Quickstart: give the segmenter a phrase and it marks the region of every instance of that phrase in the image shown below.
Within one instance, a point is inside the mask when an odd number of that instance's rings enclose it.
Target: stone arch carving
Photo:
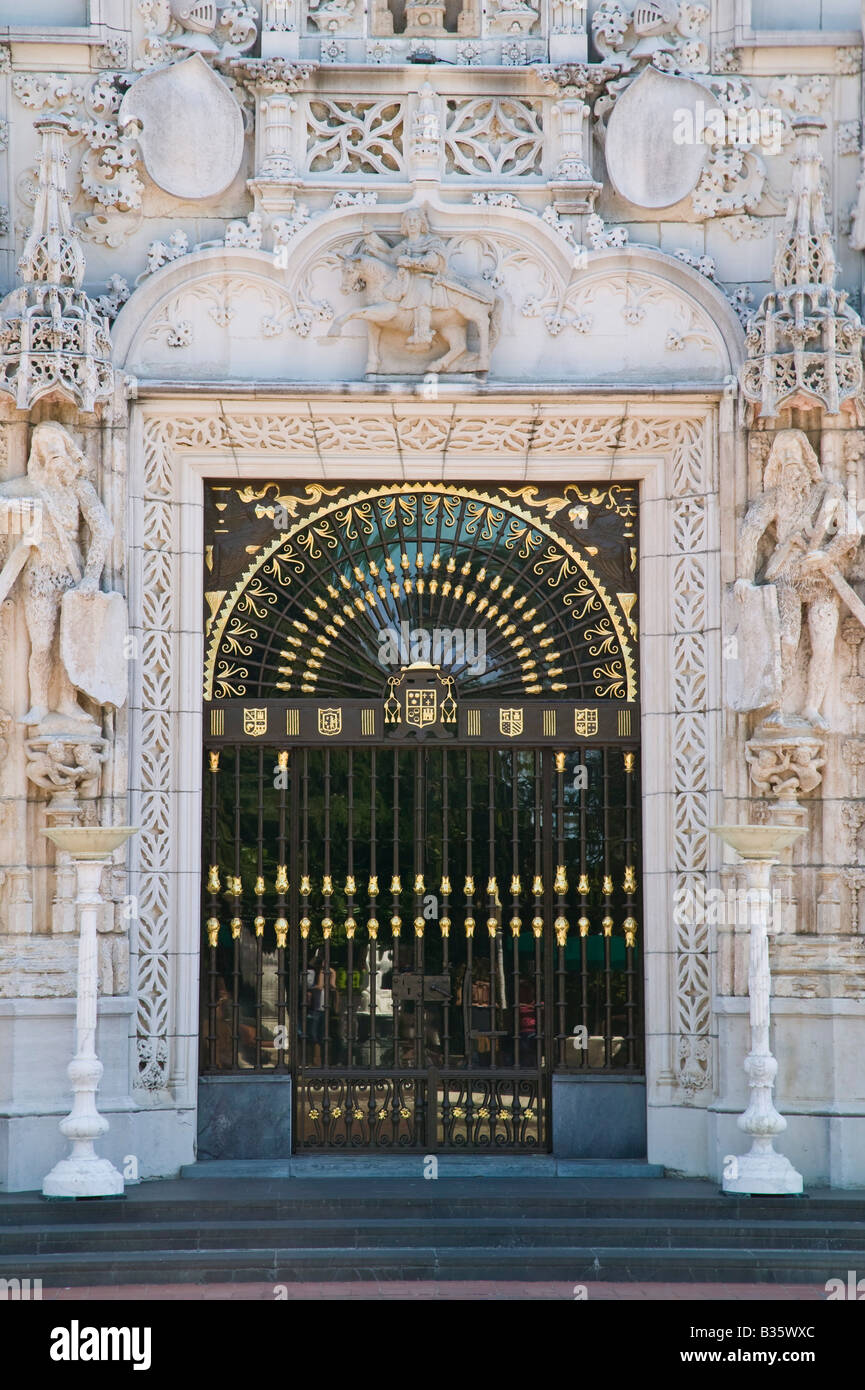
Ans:
[[[476,284],[487,284],[501,302],[501,325],[490,363],[489,380],[586,384],[678,381],[686,347],[689,380],[716,384],[735,372],[744,358],[744,333],[730,303],[716,285],[677,258],[645,246],[586,253],[564,234],[566,230],[522,208],[493,209],[433,202],[425,204],[431,227],[443,243],[449,272]],[[365,377],[367,327],[356,319],[344,325],[337,337],[327,335],[333,320],[364,301],[343,275],[342,258],[370,233],[393,245],[406,205],[332,209],[298,231],[279,258],[265,250],[206,248],[166,265],[145,280],[120,313],[114,328],[115,364],[141,379],[203,381],[342,382]],[[398,339],[382,370],[389,375],[422,376],[441,349],[425,355],[401,350]]]

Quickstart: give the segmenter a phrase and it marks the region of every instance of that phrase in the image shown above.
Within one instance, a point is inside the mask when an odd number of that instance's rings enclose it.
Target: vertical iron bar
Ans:
[[[350,1066],[354,1066],[355,1054],[354,991],[353,986],[355,920],[354,915],[354,895],[356,887],[354,877],[354,750],[349,747],[347,755],[347,876],[345,888],[347,913],[345,925],[347,944],[347,975],[345,1033],[346,1062]]]
[[[286,785],[287,777],[283,775],[279,779],[277,858],[277,873],[275,884],[277,899],[277,917],[275,923],[275,930],[277,947],[278,1001],[283,1005],[280,1020],[285,1025],[286,946],[288,931],[285,896],[288,890],[286,842],[287,838]],[[284,774],[288,771],[288,750],[281,750],[277,758],[277,768]],[[283,1052],[282,1069],[287,1065],[289,1060]]]
[[[590,928],[588,913],[588,898],[590,891],[587,869],[587,811],[588,785],[580,788],[579,820],[580,830],[580,874],[578,884],[578,891],[580,895],[580,914],[578,923],[580,946],[580,986],[581,992],[580,1025],[584,1030],[585,1046],[579,1051],[579,1064],[584,1067],[588,1066],[589,1007],[588,936]],[[576,752],[581,765],[586,767],[586,782],[588,782],[588,766],[585,747],[580,746]]]
[[[564,810],[564,774],[566,757],[565,753],[555,753],[556,786],[556,874],[554,884],[556,896],[556,917],[555,926],[556,948],[556,988],[558,1059],[559,1066],[565,1066],[567,1056],[566,1047],[566,964],[565,957],[568,922],[565,917],[567,885],[564,847],[565,839]]]
[[[369,940],[368,949],[368,963],[370,982],[369,1066],[373,1069],[377,1064],[377,941],[379,926],[376,914],[379,889],[377,873],[377,762],[376,748],[370,749],[370,876],[368,888],[369,902],[367,928]],[[373,1088],[371,1086],[369,1099],[370,1115],[374,1108]]]
[[[290,826],[289,858],[290,892],[289,911],[290,933],[287,946],[280,946],[277,936],[278,972],[278,1021],[283,1026],[286,1046],[278,1060],[281,1070],[296,1069],[299,1048],[298,1037],[300,1030],[301,997],[297,994],[300,977],[298,926],[299,912],[299,850],[298,837],[300,794],[299,761],[296,750],[287,751],[290,774],[290,810],[288,818]],[[298,1088],[294,1085],[291,1091],[295,1096]],[[305,989],[301,999],[306,999]]]
[[[254,923],[256,955],[255,1006],[255,1070],[260,1071],[262,1066],[263,988],[263,942],[264,920],[262,909],[262,897],[264,890],[264,883],[262,875],[263,835],[263,796],[264,750],[261,746],[258,750],[257,765],[257,868],[254,888],[256,903]]]
[[[544,1058],[550,1056],[547,1043],[548,1021],[548,1010],[546,1006],[545,967],[542,946],[545,930],[545,896],[543,883],[544,865],[544,845],[546,838],[546,815],[542,823],[542,810],[546,805],[543,796],[543,753],[535,749],[534,758],[534,843],[533,914],[532,925],[535,952],[534,965],[534,990],[536,1005],[536,1068],[540,1077]]]
[[[207,883],[209,899],[209,914],[207,922],[209,957],[208,1045],[209,1068],[216,1069],[218,1065],[218,1012],[219,1006],[217,990],[218,970],[217,966],[220,904],[219,895],[220,888],[218,862],[219,841],[218,832],[219,770],[220,753],[217,749],[208,753],[210,773],[210,861]]]
[[[332,930],[331,907],[332,884],[331,869],[331,749],[327,746],[324,750],[324,840],[323,909],[322,930],[324,941],[324,985],[322,1030],[323,1042],[322,1058],[324,1067],[329,1068],[331,1061],[330,1017],[331,997],[331,934]],[[326,1107],[328,1096],[325,1082],[324,1098]]]
[[[392,931],[392,984],[395,984],[396,975],[399,970],[399,944],[401,928],[400,904],[401,884],[399,872],[399,749],[393,748],[393,779],[392,802],[393,806],[392,867],[391,889],[392,903],[391,927]],[[400,1024],[400,1004],[395,988],[392,997],[393,1063],[395,1068],[400,1066],[399,1034]]]
[[[496,938],[499,925],[497,909],[498,890],[495,861],[495,749],[489,748],[488,753],[487,779],[488,783],[488,882],[487,886],[488,906],[487,924],[489,940],[489,1021],[490,1065],[493,1070],[498,1066],[497,1033],[498,1010],[497,999],[498,974],[496,954]]]
[[[449,872],[449,768],[447,747],[442,747],[442,879],[440,888],[442,901],[442,915],[440,919],[440,928],[442,940],[442,962],[443,972],[449,975],[450,968],[449,953],[449,940],[451,925],[449,900],[451,891]],[[450,1003],[446,1002],[443,1009],[443,1057],[445,1070],[450,1065]],[[446,1105],[448,1098],[448,1090],[446,1085],[444,1095]]]
[[[415,774],[414,857],[414,967],[423,980],[424,920],[422,915],[424,887],[424,806],[425,798],[424,751],[419,745],[415,751]],[[425,1007],[422,998],[415,1002],[415,1065],[419,1068],[423,1065],[421,1052],[425,1018]]]
[[[471,1068],[472,1062],[474,1024],[473,1007],[474,980],[473,975],[473,939],[475,927],[473,900],[475,889],[473,873],[473,818],[472,757],[471,750],[467,748],[465,765],[466,783],[466,875],[464,887],[466,902],[466,913],[464,921],[466,937],[466,960],[463,995],[464,1017],[466,1008],[469,1022],[468,1035],[465,1042],[469,1053],[465,1064]],[[468,981],[469,999],[465,999],[465,981]]]
[[[519,873],[519,819],[518,786],[519,769],[518,752],[514,747],[511,751],[511,854],[512,873],[510,886],[511,910],[513,998],[513,1063],[516,1068],[521,1065],[520,1045],[521,1041],[520,1012],[520,978],[519,941],[521,926],[519,900],[521,892]],[[516,1084],[514,1090],[514,1118],[518,1114]]]
[[[609,1068],[612,1064],[612,997],[611,942],[613,919],[611,914],[613,886],[611,874],[610,857],[609,746],[604,746],[602,751],[603,787],[604,865],[603,889],[605,913],[602,923],[604,938],[604,1030],[605,1036],[604,1047],[605,1067]]]
[[[234,876],[231,890],[234,897],[234,914],[231,920],[231,934],[233,945],[232,1036],[232,1065],[234,1070],[239,1069],[240,974],[240,939],[242,924],[238,912],[237,890],[239,881],[240,857],[240,820],[241,812],[240,789],[241,748],[236,745],[234,751],[235,755],[234,772],[234,852],[232,857],[234,864]]]
[[[555,1042],[556,1022],[555,1004],[556,984],[554,946],[555,937],[551,931],[553,913],[554,865],[554,832],[553,754],[545,748],[542,755],[543,803],[545,821],[543,842],[544,924],[544,983],[545,1055],[548,1060],[548,1071],[554,1067],[556,1056]]]
[[[308,914],[311,888],[309,868],[309,750],[304,748],[302,754],[301,792],[302,808],[301,824],[302,834],[302,868],[300,894],[302,898],[301,917],[299,926],[301,942],[300,989],[301,1006],[300,1011],[300,1038],[301,1066],[305,1069],[309,1063],[308,1050],[308,1023],[309,1003],[308,986],[309,952],[308,942],[311,923]]]
[[[636,890],[636,847],[634,829],[634,771],[636,756],[633,751],[626,751],[623,756],[625,779],[625,871],[624,887],[626,898],[626,913],[624,925],[626,957],[626,972],[627,1064],[629,1068],[635,1067],[637,1062],[635,971],[634,959],[636,924],[634,916],[634,894]]]

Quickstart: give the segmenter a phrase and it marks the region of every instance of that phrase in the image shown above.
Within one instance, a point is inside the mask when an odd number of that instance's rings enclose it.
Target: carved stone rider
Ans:
[[[865,610],[843,576],[862,538],[862,529],[840,485],[824,480],[816,455],[801,430],[785,430],[776,437],[765,468],[763,493],[751,504],[739,533],[739,576],[734,589],[742,601],[753,587],[760,541],[767,532],[773,532],[774,546],[761,578],[776,585],[781,651],[781,696],[789,686],[801,638],[802,608],[806,608],[811,650],[803,715],[814,727],[827,727],[821,713],[831,671],[842,598],[862,622]],[[784,725],[780,699],[766,724]]]
[[[34,428],[26,476],[0,484],[0,498],[31,498],[42,505],[41,535],[36,539],[24,538],[10,556],[0,576],[0,589],[4,598],[19,573],[30,646],[29,668],[30,708],[21,721],[28,726],[41,726],[51,714],[59,716],[63,725],[81,729],[95,726],[78,701],[77,694],[63,663],[55,654],[61,601],[66,590],[77,589],[80,594],[96,594],[104,568],[113,530],[108,514],[87,474],[87,461],[63,426],[48,421]],[[79,543],[79,528],[82,515],[91,534],[85,563]],[[52,710],[50,694],[52,678],[56,678],[56,700]]]
[[[434,335],[431,325],[431,309],[448,307],[446,286],[442,278],[448,270],[444,242],[431,232],[425,213],[419,209],[409,209],[401,218],[402,239],[392,248],[375,232],[366,235],[365,244],[370,251],[399,269],[398,299],[401,307],[413,310],[413,330],[405,345],[413,351],[424,351],[432,343]]]

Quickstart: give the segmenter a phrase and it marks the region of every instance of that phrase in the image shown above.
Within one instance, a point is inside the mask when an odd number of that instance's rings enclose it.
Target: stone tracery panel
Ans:
[[[446,102],[447,114],[445,140],[447,175],[455,177],[505,178],[540,176],[543,171],[543,126],[540,103],[505,97],[450,99]]]
[[[307,171],[313,175],[393,175],[403,171],[403,102],[395,99],[347,101],[316,98],[310,100],[307,109]]]

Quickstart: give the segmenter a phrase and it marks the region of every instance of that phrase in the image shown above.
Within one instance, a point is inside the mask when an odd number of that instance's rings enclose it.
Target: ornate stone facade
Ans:
[[[855,1066],[865,1027],[863,536],[862,230],[860,50],[787,34],[780,48],[755,44],[738,3],[424,3],[281,0],[199,7],[104,2],[88,33],[90,66],[46,23],[38,73],[26,37],[10,31],[2,134],[4,268],[0,365],[0,1046],[21,1059],[40,1047],[59,1057],[55,1090],[36,1093],[18,1060],[0,1099],[0,1187],[33,1188],[61,1152],[53,1114],[65,1105],[64,1061],[71,1048],[77,926],[71,864],[41,834],[50,823],[137,825],[140,833],[104,877],[100,941],[102,1112],[111,1116],[108,1156],[136,1153],[143,1177],[174,1173],[193,1157],[198,1076],[203,478],[373,479],[640,482],[647,1155],[674,1172],[718,1177],[743,1107],[748,934],[728,904],[743,880],[709,836],[713,823],[776,822],[806,831],[774,875],[780,903],[770,940],[778,1108],[790,1117],[785,1149],[808,1183],[865,1183],[865,1092]]]

